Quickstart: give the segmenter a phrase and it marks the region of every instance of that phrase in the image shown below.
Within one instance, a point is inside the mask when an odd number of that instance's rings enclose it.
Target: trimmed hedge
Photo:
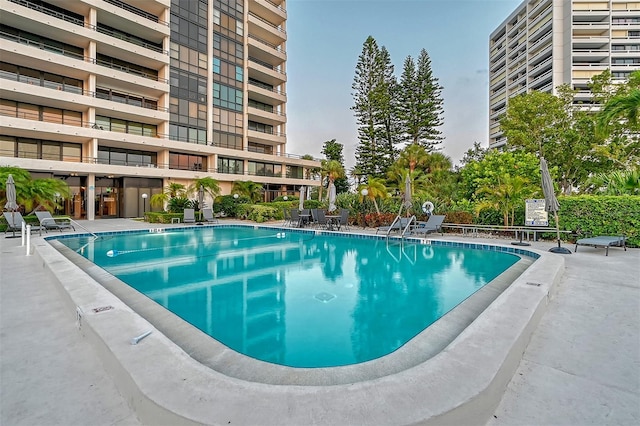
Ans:
[[[594,236],[605,235],[624,235],[628,237],[627,244],[631,247],[640,247],[640,196],[607,196],[582,195],[574,196],[559,197],[560,209],[559,214],[560,228],[566,230],[577,230],[584,234],[590,234]],[[555,226],[552,215],[550,215],[550,226]]]

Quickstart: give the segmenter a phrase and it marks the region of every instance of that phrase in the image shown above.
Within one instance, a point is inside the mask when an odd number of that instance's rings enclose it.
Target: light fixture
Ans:
[[[237,200],[239,196],[237,193],[233,195],[233,198]]]
[[[361,195],[363,196],[367,196],[368,194],[368,190],[365,188],[364,187],[361,191]]]
[[[286,195],[283,197],[284,201],[287,201],[288,200],[288,196]]]

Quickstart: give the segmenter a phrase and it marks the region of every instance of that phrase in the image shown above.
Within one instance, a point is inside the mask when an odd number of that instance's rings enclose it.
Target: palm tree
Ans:
[[[373,201],[377,213],[380,214],[380,211],[376,200],[379,198],[383,199],[388,197],[388,192],[386,187],[382,179],[369,176],[366,184],[360,185],[357,190],[360,195],[360,201],[362,202],[363,198],[365,197],[372,201]],[[366,190],[366,195],[361,194],[363,190]]]
[[[232,193],[247,197],[253,202],[251,203],[256,203],[262,200],[264,190],[263,185],[252,181],[234,181],[232,188]]]
[[[6,202],[5,184],[9,174],[13,176],[16,187],[16,200],[18,204],[24,207],[25,213],[30,213],[41,206],[44,206],[51,211],[55,208],[61,207],[58,203],[58,199],[71,198],[71,192],[66,182],[60,179],[53,178],[33,179],[28,171],[17,167],[0,167],[0,197],[2,207]]]
[[[505,226],[513,226],[516,206],[522,205],[525,198],[532,196],[538,190],[527,179],[521,176],[511,176],[506,174],[498,178],[498,186],[486,185],[478,189],[477,194],[481,196],[481,200],[476,206],[476,214],[485,209],[494,208],[498,210],[502,213]]]
[[[412,175],[416,168],[421,166],[426,165],[429,158],[429,155],[426,150],[423,146],[417,143],[411,143],[405,147],[401,153],[397,162],[402,166],[409,169]]]
[[[186,186],[182,184],[174,182],[172,182],[165,186],[162,193],[152,195],[150,199],[150,205],[156,207],[164,207],[165,204],[168,204],[171,199],[178,198],[186,198],[188,194]]]
[[[187,194],[192,195],[198,194],[200,187],[203,187],[204,193],[214,199],[220,194],[221,190],[219,184],[217,180],[210,177],[196,178],[192,183],[187,189]],[[202,206],[199,207],[202,208]]]
[[[634,168],[636,169],[621,171],[615,171],[607,173],[602,173],[594,176],[587,181],[586,185],[592,188],[592,191],[595,192],[607,195],[640,195],[640,167]]]
[[[322,179],[328,178],[329,183],[334,183],[335,179],[345,177],[345,171],[343,165],[339,161],[335,160],[321,160],[321,173]],[[319,200],[323,199],[322,198],[322,184],[319,189]]]
[[[625,118],[631,130],[638,128],[640,113],[640,89],[636,88],[625,94],[617,95],[610,99],[605,105],[598,115],[597,128],[597,132],[601,135],[605,137],[609,135],[611,122]]]

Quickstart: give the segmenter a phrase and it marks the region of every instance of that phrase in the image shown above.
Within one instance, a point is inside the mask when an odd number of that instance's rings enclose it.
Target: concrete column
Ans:
[[[92,173],[88,175],[86,184],[87,188],[85,193],[86,195],[85,203],[86,207],[87,220],[95,220],[95,193],[96,195],[95,186],[95,174]]]

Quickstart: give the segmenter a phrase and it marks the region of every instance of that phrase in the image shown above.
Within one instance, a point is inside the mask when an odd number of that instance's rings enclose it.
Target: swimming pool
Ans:
[[[59,234],[36,241],[34,251],[59,287],[70,319],[74,318],[80,334],[90,342],[122,393],[135,408],[137,416],[144,424],[278,424],[285,425],[316,424],[349,424],[378,425],[383,418],[387,424],[443,424],[484,423],[491,418],[505,388],[514,374],[529,340],[546,309],[564,269],[564,257],[531,248],[516,247],[493,240],[463,238],[446,234],[421,243],[434,246],[461,247],[518,254],[521,260],[392,354],[375,360],[347,366],[326,368],[292,368],[256,360],[227,348],[59,242],[77,235]],[[127,220],[86,222],[86,227],[104,237],[146,231],[149,225]],[[349,237],[374,240],[382,238],[354,229]],[[130,344],[130,338],[151,331],[151,335],[135,346]]]
[[[335,367],[371,361],[394,352],[472,294],[520,260],[516,253],[473,249],[466,246],[440,246],[415,242],[410,243],[378,238],[356,238],[320,232],[298,231],[252,227],[220,227],[191,228],[175,231],[156,230],[107,236],[96,240],[81,237],[60,239],[63,243],[191,324],[237,352],[262,361],[292,367]]]

